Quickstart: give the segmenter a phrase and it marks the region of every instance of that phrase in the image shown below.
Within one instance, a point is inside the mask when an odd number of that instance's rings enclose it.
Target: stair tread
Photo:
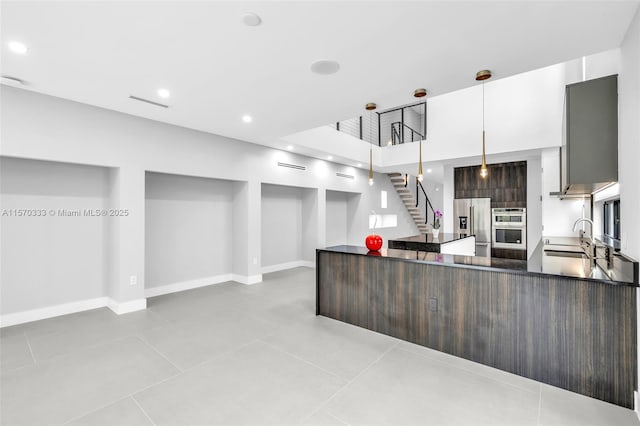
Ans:
[[[427,234],[429,231],[429,227],[424,216],[424,206],[415,207],[416,200],[413,194],[406,184],[404,174],[395,172],[387,173],[387,174],[396,191],[415,224],[420,234]]]

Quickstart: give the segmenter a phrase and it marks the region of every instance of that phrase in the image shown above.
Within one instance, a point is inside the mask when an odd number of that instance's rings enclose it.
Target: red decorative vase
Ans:
[[[383,240],[381,236],[375,234],[371,234],[366,237],[365,242],[367,248],[372,251],[379,251],[383,244]]]

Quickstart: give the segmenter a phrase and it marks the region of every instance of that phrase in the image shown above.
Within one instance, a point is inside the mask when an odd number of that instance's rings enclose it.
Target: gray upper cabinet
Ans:
[[[563,145],[561,151],[561,193],[569,195],[576,194],[589,194],[609,184],[618,180],[618,109],[617,74],[601,78],[568,85],[566,87]]]

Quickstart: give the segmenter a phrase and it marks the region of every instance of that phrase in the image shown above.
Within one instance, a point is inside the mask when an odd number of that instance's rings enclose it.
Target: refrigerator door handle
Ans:
[[[474,225],[474,208],[472,205],[470,208],[470,234],[474,235],[475,234]]]

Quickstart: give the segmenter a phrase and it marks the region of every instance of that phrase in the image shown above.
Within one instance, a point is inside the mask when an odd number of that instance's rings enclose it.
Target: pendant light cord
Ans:
[[[485,129],[485,83],[483,80],[482,85],[482,123],[483,133]]]

